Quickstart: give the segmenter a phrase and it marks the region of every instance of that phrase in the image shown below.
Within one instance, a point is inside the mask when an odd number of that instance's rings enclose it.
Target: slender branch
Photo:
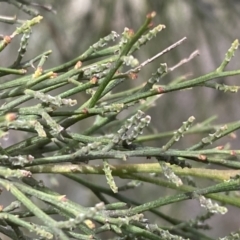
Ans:
[[[63,173],[61,174],[68,173],[95,174],[104,175],[103,166],[99,165],[88,165],[84,164],[78,165],[67,164],[63,165],[57,165],[59,164],[54,165],[48,164],[50,165],[41,165],[37,166],[27,167],[25,169],[35,174],[38,173],[54,173],[56,174]],[[190,176],[220,181],[225,181],[240,174],[240,170],[219,170],[215,169],[193,168],[186,168],[182,169],[182,168],[173,166],[172,169],[176,174],[183,176]],[[163,173],[161,166],[157,163],[146,163],[138,164],[123,164],[115,165],[111,164],[110,167],[113,175],[118,176],[122,176],[137,173]]]

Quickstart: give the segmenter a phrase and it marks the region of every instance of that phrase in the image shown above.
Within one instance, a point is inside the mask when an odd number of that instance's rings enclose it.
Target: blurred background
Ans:
[[[84,52],[90,45],[113,30],[121,34],[125,26],[137,30],[144,20],[147,13],[151,11],[156,11],[157,15],[154,20],[155,25],[160,24],[166,25],[166,29],[134,55],[142,62],[154,55],[185,36],[187,40],[181,45],[146,67],[139,75],[137,79],[127,84],[138,85],[146,81],[161,63],[166,63],[171,67],[184,58],[188,57],[194,50],[198,49],[201,55],[177,69],[161,81],[166,84],[177,77],[183,76],[191,78],[208,73],[219,66],[232,42],[239,37],[240,27],[240,2],[236,0],[221,1],[207,0],[177,0],[173,1],[155,0],[75,0],[58,0],[40,1],[34,0],[41,4],[51,5],[56,13],[37,8],[40,13],[44,18],[41,24],[34,28],[33,32],[25,59],[33,57],[44,51],[51,49],[53,52],[46,63],[45,68],[53,67],[70,60]],[[239,106],[239,94],[226,93],[200,87],[189,91],[182,91],[170,93],[163,96],[158,100],[157,105],[148,112],[152,118],[151,126],[154,132],[161,132],[175,130],[192,115],[196,118],[196,122],[200,122],[214,115],[218,116],[216,123],[222,124],[240,119]],[[79,186],[63,177],[42,176],[46,185],[55,187],[56,191],[66,195],[71,199],[85,206],[91,206],[99,200],[86,188],[79,189]],[[206,233],[214,238],[227,235],[231,231],[238,229],[240,225],[239,210],[231,207],[225,216],[215,216],[207,222],[214,228]],[[188,220],[204,212],[199,206],[198,201],[193,200],[164,207],[159,210],[169,215],[173,215],[179,219]],[[124,193],[129,197],[134,199],[134,195],[141,202],[149,201],[175,192],[156,186],[151,186],[144,184],[142,188]],[[0,66],[6,67],[15,60],[20,38],[16,38],[11,45],[0,54]],[[0,15],[12,16],[16,15],[19,19],[26,19],[30,17],[10,4],[0,1]],[[201,137],[185,137],[176,147],[183,149],[198,141]],[[0,35],[7,35],[13,32],[16,26],[0,23]],[[239,76],[215,80],[219,83],[225,83],[231,85],[239,85]],[[235,57],[226,69],[239,69],[240,55],[238,50]],[[104,178],[84,176],[83,178],[106,185]],[[22,136],[9,135],[8,145],[21,140]],[[167,225],[167,223],[150,214],[146,215],[157,223]],[[162,146],[167,140],[163,139],[156,142],[149,143],[155,146]],[[233,148],[239,149],[239,139],[231,142]],[[81,132],[90,122],[86,122],[86,126],[76,126],[75,130]],[[2,197],[1,205],[9,204],[9,198]],[[80,102],[84,101],[87,96],[73,96]],[[129,88],[126,84],[119,89]],[[120,180],[119,185],[127,181]],[[230,140],[225,138],[224,143]],[[207,183],[203,182],[200,186]]]

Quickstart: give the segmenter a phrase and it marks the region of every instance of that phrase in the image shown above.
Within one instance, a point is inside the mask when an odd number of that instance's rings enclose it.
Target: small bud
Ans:
[[[134,73],[130,72],[132,73],[129,73],[129,78],[133,80],[137,79],[138,75]]]
[[[198,157],[198,159],[205,161],[207,158],[205,155],[200,154]]]
[[[82,63],[83,62],[79,61],[75,64],[75,67],[73,68],[78,69],[82,66]]]
[[[98,80],[97,77],[94,76],[90,81],[91,84],[97,84]]]
[[[147,16],[148,19],[153,18],[156,16],[156,12],[154,11],[148,14],[147,14],[146,18]]]
[[[66,195],[60,195],[62,196],[58,196],[58,198],[60,201],[65,202],[67,201]]]
[[[17,119],[17,114],[15,113],[9,113],[5,115],[5,120],[9,122],[13,121]]]
[[[7,44],[9,44],[11,42],[12,38],[9,36],[5,36],[4,38],[4,42]]]
[[[88,110],[89,109],[85,108],[81,111],[85,114],[88,114]]]
[[[128,29],[127,34],[128,37],[130,38],[134,36],[134,30],[132,29]]]
[[[232,132],[233,133],[230,133],[229,137],[230,135],[230,138],[234,139],[238,138],[237,137],[236,133]]]
[[[164,93],[164,88],[160,87],[159,88],[158,86],[157,91],[159,94]]]
[[[42,67],[37,67],[37,68],[32,77],[35,78],[36,78],[42,75],[43,70]]]
[[[236,153],[233,149],[230,153],[231,156],[236,156]]]
[[[53,79],[51,78],[55,78],[59,75],[56,73],[52,72],[52,74],[50,78]]]

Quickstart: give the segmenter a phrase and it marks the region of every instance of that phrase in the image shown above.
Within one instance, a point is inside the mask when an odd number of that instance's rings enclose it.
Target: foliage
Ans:
[[[167,93],[199,87],[213,88],[220,91],[237,93],[239,86],[219,85],[214,79],[240,74],[240,70],[226,71],[226,67],[232,58],[239,44],[238,39],[233,42],[219,67],[208,74],[190,80],[185,76],[173,80],[167,85],[161,85],[161,79],[177,68],[188,62],[198,55],[198,50],[172,67],[163,62],[143,85],[124,91],[118,91],[119,85],[136,78],[146,66],[183,43],[186,38],[180,40],[149,59],[141,63],[134,57],[134,53],[165,29],[165,25],[152,26],[155,12],[149,13],[141,27],[136,32],[126,27],[120,37],[116,32],[112,32],[89,47],[84,53],[68,62],[50,69],[45,69],[44,65],[52,51],[47,51],[24,62],[22,60],[30,38],[32,27],[40,22],[42,17],[25,2],[11,0],[13,4],[32,16],[30,20],[25,21],[14,18],[1,17],[0,21],[18,25],[12,34],[3,37],[0,43],[0,52],[11,45],[11,41],[18,35],[22,36],[16,60],[10,67],[0,67],[0,77],[11,76],[12,80],[4,82],[0,85],[1,92],[0,96],[5,102],[0,108],[1,120],[0,125],[2,139],[6,137],[10,129],[29,133],[24,140],[5,148],[0,147],[0,183],[3,188],[3,194],[8,190],[16,200],[3,207],[0,214],[1,221],[0,232],[12,239],[37,239],[202,239],[212,239],[200,231],[210,227],[204,222],[215,214],[225,214],[227,210],[226,204],[240,208],[240,200],[232,194],[227,196],[225,192],[233,192],[239,189],[239,171],[240,165],[237,160],[240,150],[228,149],[228,145],[211,148],[211,144],[239,129],[240,125],[239,121],[220,126],[212,124],[213,117],[199,124],[194,124],[195,117],[190,116],[176,131],[140,136],[151,124],[151,117],[143,112],[151,108],[159,97]],[[39,182],[33,177],[42,173],[60,174],[88,188],[98,197],[100,202],[92,207],[81,206]],[[184,221],[163,214],[157,208],[188,199],[197,199],[202,207],[206,209],[206,214],[197,217],[191,221]],[[143,181],[176,190],[182,193],[152,199],[150,202],[141,203],[124,196],[122,192],[129,189],[140,188]],[[183,150],[172,148],[185,135],[198,133],[206,134],[202,140]],[[183,176],[204,178],[213,180],[212,185],[203,188],[194,186],[183,180]],[[105,175],[108,188],[87,181],[79,174],[94,174]],[[73,132],[70,127],[76,123],[94,118],[94,124],[80,133]],[[170,225],[164,226],[151,222],[144,214],[148,211],[167,221]],[[163,146],[155,147],[148,146],[147,141],[160,139],[165,136],[171,137]],[[69,97],[85,92],[90,96],[85,103],[81,104]],[[115,181],[117,177],[131,180],[124,186],[119,186]],[[57,95],[48,93],[63,86],[70,87]],[[133,157],[145,159],[145,163],[129,163]],[[222,170],[205,168],[207,164],[224,166]],[[238,239],[240,235],[236,232],[221,239]],[[109,203],[104,195],[112,196],[116,201]],[[113,164],[112,159],[120,159],[123,163]],[[200,163],[199,168],[191,168],[194,162]],[[95,165],[94,160],[102,160],[102,165]],[[148,158],[155,159],[156,163],[149,163]],[[62,216],[61,220],[53,218],[53,215]],[[122,112],[127,113],[122,117],[118,117]],[[101,134],[110,130],[112,134]],[[47,10],[52,10],[48,7],[41,6]],[[34,67],[33,74],[28,73]],[[27,102],[30,106],[21,106]],[[33,99],[38,99],[36,105]],[[33,217],[31,221],[26,217]]]

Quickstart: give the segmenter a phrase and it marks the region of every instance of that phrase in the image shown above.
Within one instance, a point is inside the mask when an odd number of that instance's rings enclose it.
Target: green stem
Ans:
[[[7,189],[9,189],[12,194],[28,209],[36,216],[43,221],[43,222],[47,227],[50,223],[52,229],[56,235],[57,236],[59,236],[59,239],[64,240],[68,240],[68,239],[64,233],[59,229],[56,228],[57,222],[50,217],[46,214],[40,209],[27,197],[12,183],[8,181],[1,179],[0,180],[0,184],[2,185]]]
[[[27,71],[24,69],[16,69],[6,68],[0,67],[0,74],[4,73],[7,74],[11,74],[22,75],[26,74]]]
[[[103,166],[99,165],[77,165],[67,164],[63,165],[55,164],[57,165],[51,164],[43,165],[26,167],[25,169],[35,174],[40,173],[52,173],[57,174],[62,173],[72,173],[91,174],[104,175]],[[185,176],[190,176],[209,179],[217,181],[225,181],[239,174],[240,174],[240,170],[219,170],[215,169],[195,168],[183,168],[171,166],[172,171],[178,175]],[[137,164],[123,164],[115,165],[111,164],[110,167],[112,174],[116,176],[122,176],[137,173],[163,173],[161,166],[157,163],[139,163]]]
[[[212,194],[215,193],[229,191],[236,191],[239,189],[239,185],[240,181],[239,179],[236,180],[232,180],[228,182],[221,183],[205,188],[199,189],[195,189],[191,187],[187,186],[186,187],[185,191],[188,191],[185,193],[179,194],[172,196],[162,197],[156,200],[142,204],[142,205],[126,210],[117,210],[113,213],[119,216],[129,216],[141,213],[147,211],[151,209],[158,208],[162,206],[193,198],[198,195],[203,195],[222,202],[230,204],[235,206],[240,207],[240,202],[238,198],[231,198],[224,196]],[[168,182],[166,182],[167,186],[168,187],[169,187],[173,184]],[[136,176],[134,176],[134,179],[136,179]],[[162,180],[157,180],[160,181]]]
[[[126,96],[121,100],[114,102],[117,103],[128,103],[136,101],[141,99],[145,99],[148,97],[156,95],[180,90],[190,88],[198,85],[205,82],[209,81],[213,79],[218,78],[229,76],[239,75],[240,74],[240,70],[236,70],[234,71],[216,72],[212,72],[194,79],[182,82],[174,85],[162,86],[151,90],[147,92],[139,93],[134,94],[130,96]]]

